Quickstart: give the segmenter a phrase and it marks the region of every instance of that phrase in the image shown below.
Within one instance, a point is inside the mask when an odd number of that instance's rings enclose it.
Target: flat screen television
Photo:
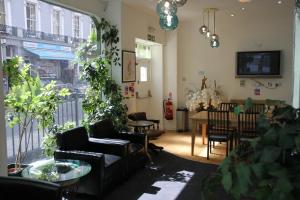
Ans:
[[[252,51],[250,52],[237,52],[236,78],[237,77],[267,77],[265,78],[272,77],[281,77],[280,60],[281,55],[281,51]]]

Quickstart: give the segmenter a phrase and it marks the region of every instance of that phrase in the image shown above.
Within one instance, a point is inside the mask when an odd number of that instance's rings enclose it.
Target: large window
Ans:
[[[73,35],[75,38],[79,38],[80,36],[80,31],[81,33],[80,26],[80,16],[78,15],[74,15],[73,20]]]
[[[4,24],[6,24],[5,21],[5,7],[4,0],[0,0],[0,24],[6,25]]]
[[[37,21],[36,8],[36,4],[29,2],[27,2],[26,5],[26,18],[27,26],[27,30],[36,31]]]
[[[91,22],[90,16],[57,5],[53,5],[39,0],[0,0],[0,23],[5,25],[5,16],[10,27],[0,26],[1,51],[3,60],[18,56],[22,57],[25,63],[30,64],[30,74],[33,76],[39,76],[42,84],[47,84],[54,80],[59,88],[68,88],[71,94],[68,98],[64,99],[58,106],[55,116],[55,123],[61,125],[69,121],[73,121],[79,126],[83,118],[82,99],[87,86],[85,82],[79,79],[81,71],[81,67],[76,64],[76,51],[79,45],[88,39]],[[37,151],[38,155],[39,153],[43,137],[47,130],[43,131],[37,129],[37,120],[32,120],[26,138],[22,140],[22,151],[25,151],[25,140],[28,142],[27,149],[29,153],[26,159],[34,159]],[[8,162],[13,162],[17,153],[21,129],[18,125],[10,128],[6,122],[7,148]],[[6,95],[9,91],[8,80],[4,75],[4,91]],[[13,20],[10,19],[10,13],[13,13]]]
[[[52,23],[53,29],[53,34],[59,35],[60,33],[61,35],[61,15],[59,10],[54,9],[53,12],[53,17],[52,15],[53,21],[53,25]]]

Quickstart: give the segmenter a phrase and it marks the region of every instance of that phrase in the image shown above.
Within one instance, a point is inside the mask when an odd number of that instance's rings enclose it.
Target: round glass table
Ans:
[[[63,187],[69,187],[77,183],[80,178],[88,174],[91,170],[91,165],[86,162],[78,160],[66,160],[60,159],[62,160],[46,159],[48,160],[43,160],[32,163],[22,171],[22,176],[27,178],[31,178],[35,179],[48,181],[60,184]]]
[[[126,124],[129,126],[134,127],[134,131],[137,132],[143,132],[143,130],[149,129],[154,126],[154,123],[150,121],[145,121],[140,120],[136,121],[130,121]]]

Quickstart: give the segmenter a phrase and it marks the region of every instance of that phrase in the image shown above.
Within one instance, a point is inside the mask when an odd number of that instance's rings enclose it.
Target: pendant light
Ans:
[[[187,0],[175,0],[176,3],[178,7],[181,7],[186,4]]]
[[[174,30],[177,28],[179,20],[178,19],[177,15],[161,15],[160,18],[160,27],[165,30],[169,31]]]
[[[215,24],[216,20],[215,14],[217,10],[218,9],[213,9],[214,15],[214,32],[212,36],[211,35],[211,40],[210,44],[212,48],[218,48],[220,44],[219,43],[219,37],[216,33],[215,31],[216,29],[216,24],[215,26],[216,22]]]
[[[161,0],[157,3],[156,10],[156,11],[159,16],[164,15],[175,15],[177,12],[177,6],[175,1],[171,0]]]
[[[208,30],[208,28],[205,24],[205,12],[203,9],[203,24],[199,29],[200,34],[204,35],[204,33],[205,35]]]
[[[211,35],[211,33],[209,29],[210,23],[210,9],[208,9],[208,29],[206,33],[205,32],[205,37],[208,39],[210,39]]]

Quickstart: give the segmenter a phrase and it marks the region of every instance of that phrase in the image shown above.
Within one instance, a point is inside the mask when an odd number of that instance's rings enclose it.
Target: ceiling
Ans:
[[[253,0],[249,3],[241,3],[237,0],[188,0],[186,4],[178,9],[178,15],[181,20],[188,20],[201,17],[202,15],[202,10],[205,8],[212,8],[210,7],[218,8],[219,12],[228,13],[228,15],[233,14],[237,15],[241,12],[253,11],[253,9],[268,9],[271,7],[285,6],[285,4],[289,3],[293,0],[283,0],[281,5],[277,4],[278,0]],[[143,10],[150,10],[155,13],[155,9],[157,0],[123,0],[125,3]],[[246,9],[243,11],[242,8]]]

